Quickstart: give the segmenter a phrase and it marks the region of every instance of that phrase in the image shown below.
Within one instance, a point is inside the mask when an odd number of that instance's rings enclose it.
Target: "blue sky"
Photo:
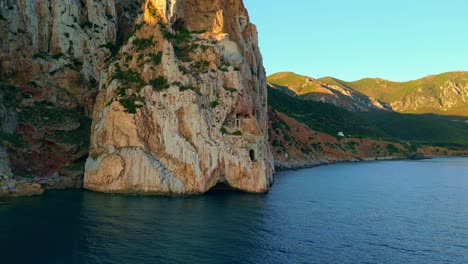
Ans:
[[[351,81],[367,77],[379,77],[396,81],[412,80],[431,74],[460,70],[468,70],[468,0],[290,0],[286,1],[244,0],[252,21],[258,26],[260,46],[267,74],[283,71],[291,71],[313,77],[333,76],[344,80]]]

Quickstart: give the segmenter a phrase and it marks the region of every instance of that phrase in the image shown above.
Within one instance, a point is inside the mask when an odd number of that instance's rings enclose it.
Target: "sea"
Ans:
[[[468,263],[468,158],[440,158],[430,160],[345,163],[300,170],[279,172],[269,193],[261,195],[221,191],[214,191],[204,195],[192,197],[154,197],[104,194],[81,190],[48,191],[42,196],[0,200],[0,263],[214,263],[445,263]]]

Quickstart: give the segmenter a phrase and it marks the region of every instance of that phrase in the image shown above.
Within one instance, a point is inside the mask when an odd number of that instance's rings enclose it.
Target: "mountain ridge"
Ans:
[[[269,82],[270,86],[274,87],[290,95],[294,95],[301,96],[303,99],[315,101],[327,102],[352,111],[388,110],[392,110],[387,104],[366,95],[348,86],[338,79],[330,78],[322,80],[296,74],[292,73],[280,73],[276,75],[272,75],[267,78]]]
[[[310,77],[289,72],[281,72],[270,75],[267,79],[270,83],[276,86],[283,86],[288,88],[304,99],[319,101],[316,96],[309,95],[315,93],[321,93],[315,87],[305,85],[309,80],[313,79],[327,86],[335,88],[335,90],[342,89],[365,95],[371,100],[376,100],[389,105],[391,110],[404,113],[432,113],[446,115],[455,115],[468,116],[468,71],[453,71],[424,77],[414,80],[403,82],[399,82],[391,81],[380,78],[365,78],[355,81],[349,82],[328,76],[316,79]],[[340,103],[336,103],[330,100],[323,100],[334,104],[340,106]],[[352,108],[347,107],[348,110],[357,110]]]

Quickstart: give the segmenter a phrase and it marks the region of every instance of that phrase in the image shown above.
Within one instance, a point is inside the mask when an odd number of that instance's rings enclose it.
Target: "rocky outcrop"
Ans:
[[[250,23],[242,1],[117,1],[113,0],[59,1],[48,0],[31,3],[18,0],[0,2],[0,101],[9,102],[8,106],[0,104],[1,148],[1,173],[17,183],[33,183],[37,179],[56,179],[54,186],[78,186],[84,171],[83,163],[89,153],[90,117],[94,117],[92,149],[87,165],[86,187],[94,190],[122,192],[150,192],[168,194],[185,194],[205,192],[218,182],[228,182],[232,187],[254,192],[263,192],[267,190],[272,178],[272,160],[265,134],[267,125],[265,76],[257,44],[256,28]],[[7,189],[14,193],[11,181]]]
[[[393,111],[391,106],[376,99],[365,95],[348,88],[344,88],[340,86],[336,85],[328,85],[319,81],[315,79],[310,78],[305,81],[310,82],[316,82],[323,90],[317,93],[315,92],[307,93],[300,96],[301,99],[317,101],[325,103],[329,103],[346,109],[350,111],[372,111],[378,110]]]
[[[259,193],[266,192],[272,182],[273,172],[273,159],[267,139],[267,100],[266,79],[261,56],[258,48],[256,28],[250,22],[241,0],[219,0],[207,1],[197,0],[177,1],[147,0],[144,6],[144,14],[138,17],[135,29],[116,55],[100,85],[102,89],[97,98],[94,110],[91,143],[91,154],[86,163],[84,185],[87,189],[104,192],[179,195],[204,193],[217,184],[222,183],[243,191]]]
[[[458,114],[466,115],[468,113],[465,113],[468,108],[468,75],[465,79],[451,80],[447,80],[442,84],[435,88],[435,92],[428,91],[431,87],[419,87],[416,92],[407,95],[402,98],[391,103],[391,104],[395,111],[404,112],[420,112],[433,111],[441,113]]]

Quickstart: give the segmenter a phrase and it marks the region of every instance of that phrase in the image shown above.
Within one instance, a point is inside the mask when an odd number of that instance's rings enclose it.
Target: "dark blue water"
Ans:
[[[39,197],[17,199],[0,202],[0,263],[7,263],[468,263],[468,159],[440,159],[428,161],[404,161],[343,164],[298,171],[282,172],[277,175],[275,184],[269,195],[254,195],[234,193],[217,193],[191,198],[172,198],[115,196],[82,191],[53,191]]]

